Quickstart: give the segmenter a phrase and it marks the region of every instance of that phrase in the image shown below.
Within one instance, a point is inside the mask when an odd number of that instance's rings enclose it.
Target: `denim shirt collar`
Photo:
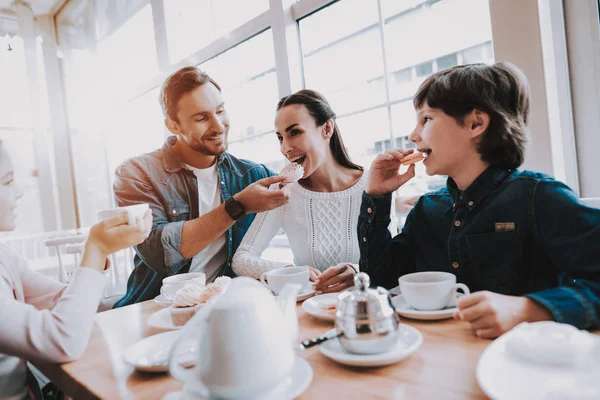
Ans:
[[[513,170],[490,166],[482,173],[474,181],[466,190],[462,191],[460,190],[453,179],[449,177],[447,181],[447,189],[455,204],[458,205],[465,203],[470,207],[471,207],[480,202],[493,190],[498,186],[511,174]]]
[[[169,136],[161,149],[163,153],[163,166],[166,171],[170,173],[175,173],[181,170],[187,168],[184,162],[181,158],[179,154],[175,151],[173,147],[177,140],[177,136]],[[231,169],[231,161],[229,157],[228,153],[223,153],[218,156],[217,161],[217,165],[223,163]]]

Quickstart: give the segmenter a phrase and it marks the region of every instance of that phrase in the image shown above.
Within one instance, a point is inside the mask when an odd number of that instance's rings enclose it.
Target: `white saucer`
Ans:
[[[316,292],[313,287],[313,283],[309,282],[298,294],[297,298],[297,302],[301,302],[313,296]]]
[[[338,298],[339,293],[329,293],[312,297],[308,299],[302,303],[302,307],[305,312],[317,318],[329,321],[335,321],[335,314],[331,314],[326,311],[324,307],[330,304],[337,304]]]
[[[159,328],[174,330],[182,329],[184,326],[177,326],[173,324],[170,314],[170,308],[164,308],[152,314],[148,318],[147,323],[151,326]]]
[[[266,398],[259,398],[255,400],[281,400],[294,399],[300,396],[309,386],[313,378],[313,370],[306,360],[296,356],[294,367],[290,376],[291,381],[285,393],[278,392],[274,397]],[[198,392],[198,389],[187,383],[184,387],[183,391],[169,393],[163,397],[163,400],[179,400],[193,398],[198,399],[211,400],[211,397],[203,397],[201,393]]]
[[[600,387],[598,383],[600,379],[600,359],[593,357],[597,367],[575,368],[569,368],[553,365],[538,364],[525,361],[508,351],[506,346],[514,333],[514,329],[503,335],[490,344],[479,358],[476,371],[477,380],[482,390],[491,398],[500,400],[507,399],[527,399],[532,400],[557,399],[600,399]]]
[[[168,299],[161,294],[160,294],[154,298],[154,301],[160,304],[165,306],[169,306],[173,304],[173,301]]]
[[[440,310],[428,311],[424,311],[416,310],[406,303],[402,295],[397,296],[392,298],[392,303],[395,308],[397,313],[402,316],[410,319],[423,320],[440,320],[452,318],[454,312],[459,310],[455,307],[451,307]]]
[[[345,351],[337,338],[326,341],[320,345],[320,350],[323,355],[345,365],[361,367],[378,367],[392,364],[402,360],[413,354],[423,343],[423,335],[415,328],[401,323],[398,328],[400,332],[398,343],[396,347],[390,351],[384,353],[368,355],[352,354]],[[331,334],[330,330],[325,334]]]
[[[132,366],[138,370],[146,372],[161,372],[168,371],[168,367],[169,355],[173,345],[181,337],[181,331],[168,331],[142,339],[126,349],[122,356],[124,362]],[[195,343],[198,338],[190,338],[189,343],[184,344],[180,347],[181,351],[178,355],[181,364],[185,367],[189,367],[195,365],[196,348]]]

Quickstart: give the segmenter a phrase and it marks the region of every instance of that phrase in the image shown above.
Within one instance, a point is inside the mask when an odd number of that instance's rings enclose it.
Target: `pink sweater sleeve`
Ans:
[[[54,281],[37,272],[32,271],[25,265],[25,261],[16,259],[22,265],[0,266],[7,268],[17,268],[23,290],[24,302],[16,299],[9,280],[11,274],[0,274],[0,353],[11,355],[30,360],[42,360],[52,362],[65,362],[74,360],[81,356],[85,349],[89,340],[98,304],[101,297],[105,281],[104,274],[90,268],[79,267],[68,286]]]

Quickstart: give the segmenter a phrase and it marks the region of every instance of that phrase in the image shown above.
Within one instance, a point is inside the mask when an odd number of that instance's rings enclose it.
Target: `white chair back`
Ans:
[[[581,200],[586,206],[600,209],[600,197],[596,197],[598,198],[581,198]]]
[[[68,280],[68,276],[67,271],[73,270],[77,263],[69,257],[65,257],[65,249],[63,245],[50,246],[46,245],[46,241],[53,238],[76,235],[80,233],[74,230],[68,231],[58,231],[16,236],[13,234],[7,234],[0,236],[0,242],[10,248],[26,260],[30,268],[58,280],[64,281]]]
[[[76,244],[81,244],[87,239],[87,232],[83,231],[75,231],[71,230],[59,232],[52,236],[47,238],[44,243],[48,248],[53,248],[57,258],[59,270],[58,275],[58,280],[63,283],[68,283],[73,272],[78,265],[79,261],[79,253],[75,252],[67,252],[67,247]],[[71,263],[63,258],[62,254],[73,254],[73,262]]]

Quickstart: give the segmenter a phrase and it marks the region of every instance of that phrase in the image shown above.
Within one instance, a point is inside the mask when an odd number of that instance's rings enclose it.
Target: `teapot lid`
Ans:
[[[388,318],[394,314],[395,310],[391,302],[388,291],[381,287],[374,289],[370,289],[370,277],[365,272],[360,272],[354,278],[355,287],[344,292],[339,297],[338,311],[337,316],[340,318],[352,318],[358,320],[376,320]]]

